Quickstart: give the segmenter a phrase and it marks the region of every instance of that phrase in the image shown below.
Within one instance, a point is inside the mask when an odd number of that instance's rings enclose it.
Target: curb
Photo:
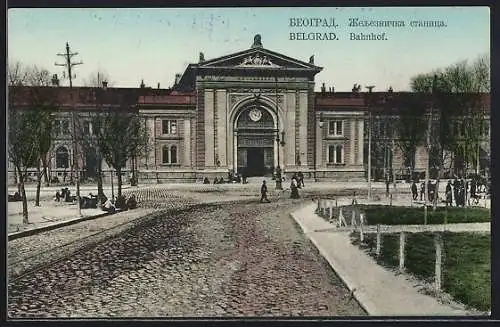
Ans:
[[[301,228],[304,233],[317,249],[321,255],[335,273],[341,280],[351,293],[354,298],[368,315],[377,315],[374,303],[370,300],[366,299],[363,293],[358,291],[358,288],[355,283],[350,280],[346,273],[344,273],[340,267],[340,265],[336,264],[335,260],[326,256],[325,250],[319,246],[315,239],[311,235],[312,231],[307,230],[303,224],[295,217],[297,211],[301,210],[305,207],[289,214],[294,220]]]
[[[50,225],[28,230],[8,234],[8,241],[14,240],[20,238],[35,235],[43,232],[52,230],[70,225],[89,220],[100,218],[106,216],[111,215],[111,213],[105,212],[104,213],[96,215],[83,217],[64,221]]]

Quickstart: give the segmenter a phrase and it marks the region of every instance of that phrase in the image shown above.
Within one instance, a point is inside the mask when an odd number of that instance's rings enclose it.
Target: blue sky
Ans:
[[[171,87],[176,73],[182,73],[188,64],[197,62],[199,51],[203,52],[206,60],[250,48],[255,34],[261,34],[263,47],[305,61],[314,54],[315,64],[325,68],[316,77],[316,89],[324,82],[329,86],[334,84],[337,91],[349,91],[354,83],[376,86],[375,90],[386,90],[391,84],[395,91],[408,90],[411,76],[449,65],[464,59],[472,60],[490,51],[490,15],[488,7],[459,7],[405,8],[390,8],[196,8],[72,9],[35,8],[31,9],[9,9],[8,14],[8,57],[10,62],[17,61],[30,65],[36,64],[62,76],[62,68],[54,66],[54,62],[62,60],[55,54],[64,52],[66,42],[79,54],[76,59],[84,62],[77,67],[75,85],[82,85],[89,75],[99,70],[110,75],[114,87],[138,87],[142,78],[147,85],[155,87],[159,81],[162,88]],[[353,28],[348,26],[349,18],[377,20],[381,19],[406,21],[406,28]],[[290,27],[290,18],[297,17],[335,18],[338,28]],[[341,40],[335,41],[302,41],[290,40],[290,32],[335,32]],[[388,41],[351,41],[348,36],[352,33],[386,33]],[[415,20],[443,20],[448,26],[443,28],[410,28],[408,23]]]

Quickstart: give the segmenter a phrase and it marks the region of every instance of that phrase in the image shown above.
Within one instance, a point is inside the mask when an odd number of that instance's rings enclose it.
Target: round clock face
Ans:
[[[262,116],[262,112],[258,109],[254,108],[249,112],[249,116],[252,121],[256,122],[260,120]]]

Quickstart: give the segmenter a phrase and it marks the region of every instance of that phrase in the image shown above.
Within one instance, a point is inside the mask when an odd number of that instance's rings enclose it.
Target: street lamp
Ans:
[[[278,97],[278,77],[276,74],[275,79],[275,98],[276,96],[275,103],[276,125],[276,141],[277,153],[277,157],[276,178],[275,176],[276,188],[278,190],[282,190],[282,180],[280,162],[280,152],[279,119]],[[283,134],[284,136],[284,131]]]
[[[314,165],[314,178],[315,182],[318,182],[317,175],[316,176],[317,166],[317,162],[316,158],[317,154],[317,138],[316,125],[315,123],[314,138],[314,155],[313,159]],[[324,124],[323,118],[323,114],[324,113],[320,112],[319,117],[319,121],[320,135],[322,135],[322,128]],[[322,153],[322,151],[319,152]]]

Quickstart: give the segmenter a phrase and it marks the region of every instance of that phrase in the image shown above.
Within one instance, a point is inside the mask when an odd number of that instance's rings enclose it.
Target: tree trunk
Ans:
[[[443,159],[444,153],[443,154],[444,151],[441,147],[440,152],[440,161],[439,170],[436,183],[435,195],[433,201],[433,211],[435,211],[437,207],[438,197],[439,191],[440,179],[443,174],[444,170],[444,157]]]
[[[48,169],[47,158],[44,156],[43,160],[42,158],[43,172],[42,171],[44,178],[45,186],[48,187],[50,186],[50,178],[48,173]]]
[[[122,179],[121,168],[117,168],[116,170],[117,174],[117,178],[118,190],[117,197],[121,197],[122,191]]]
[[[42,178],[42,173],[40,165],[40,162],[38,162],[37,167],[37,185],[35,202],[35,206],[40,206],[40,193]]]
[[[18,166],[19,177],[20,179],[19,186],[20,190],[20,194],[22,198],[23,214],[23,224],[27,224],[29,223],[28,214],[28,207],[25,189],[24,181],[26,173],[25,171],[24,174]]]
[[[103,198],[104,194],[103,189],[102,168],[102,160],[103,159],[99,158],[100,159],[98,163],[97,177],[98,197],[98,204],[99,208],[101,208],[103,203]]]

